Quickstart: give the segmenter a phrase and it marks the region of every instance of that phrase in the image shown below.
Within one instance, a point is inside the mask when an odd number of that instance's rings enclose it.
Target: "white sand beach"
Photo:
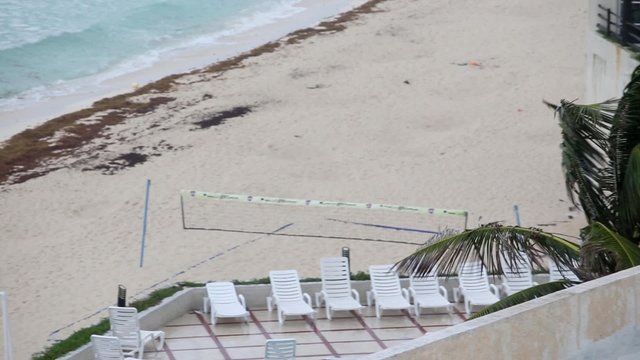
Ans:
[[[365,270],[369,264],[393,263],[415,250],[415,246],[330,239],[297,238],[221,232],[183,230],[180,215],[179,190],[184,189],[281,197],[384,203],[469,210],[469,226],[495,221],[515,224],[513,205],[519,205],[522,224],[576,237],[584,221],[582,213],[570,210],[560,163],[560,128],[543,100],[578,99],[584,94],[585,62],[586,2],[578,0],[450,1],[387,0],[378,5],[378,12],[362,15],[343,31],[315,36],[244,61],[244,66],[221,73],[185,74],[169,92],[142,96],[176,98],[158,109],[110,128],[109,135],[86,146],[77,156],[58,161],[64,168],[19,184],[0,186],[0,290],[8,292],[14,356],[22,360],[78,329],[98,321],[105,313],[92,314],[115,303],[118,283],[126,286],[131,300],[157,287],[185,280],[200,281],[267,277],[269,269],[296,268],[303,277],[318,275],[320,257],[339,254],[342,246],[351,247],[352,271]],[[92,169],[130,152],[149,155],[147,162],[107,175]],[[247,106],[253,111],[205,130],[193,124],[222,111]],[[151,182],[144,267],[139,266],[145,187],[148,178]]]

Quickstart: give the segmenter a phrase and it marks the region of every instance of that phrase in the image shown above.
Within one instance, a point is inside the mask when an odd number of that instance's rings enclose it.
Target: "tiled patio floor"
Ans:
[[[318,317],[314,323],[311,318],[295,316],[288,317],[283,325],[278,324],[276,311],[269,312],[265,309],[250,309],[250,322],[245,323],[239,319],[221,319],[214,327],[210,323],[209,314],[194,312],[185,315],[169,323],[163,329],[166,335],[164,351],[156,352],[149,349],[145,354],[144,359],[192,360],[199,359],[263,359],[265,341],[269,339],[286,338],[295,338],[297,343],[296,352],[297,358],[310,359],[322,359],[335,357],[352,358],[375,352],[434,331],[463,322],[465,318],[464,313],[457,303],[453,315],[425,309],[419,319],[412,317],[405,311],[386,311],[381,319],[376,319],[374,307],[365,307],[360,315],[355,311],[334,313],[332,321],[326,318],[324,308],[316,309]]]

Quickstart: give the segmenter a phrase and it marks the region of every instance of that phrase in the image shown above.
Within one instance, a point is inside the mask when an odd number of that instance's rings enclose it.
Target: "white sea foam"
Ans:
[[[124,5],[127,23],[102,20],[93,15],[72,24],[56,24],[49,27],[49,37],[43,38],[40,29],[32,18],[20,24],[14,24],[16,28],[34,26],[30,34],[10,38],[0,33],[0,49],[3,43],[18,43],[22,46],[32,46],[39,51],[55,51],[57,46],[69,46],[70,42],[87,42],[90,49],[95,36],[104,36],[122,31],[128,36],[112,49],[117,53],[104,53],[103,59],[89,58],[88,65],[69,63],[69,69],[53,67],[41,76],[27,71],[23,86],[30,85],[26,89],[0,99],[0,141],[27,127],[70,111],[83,107],[100,98],[131,90],[131,83],[144,84],[170,74],[188,71],[253,48],[263,43],[279,38],[296,29],[312,25],[351,6],[365,2],[362,0],[325,0],[321,2],[304,0],[242,0],[244,7],[238,7],[240,1],[217,0],[220,5],[229,4],[237,7],[227,11],[226,16],[212,21],[204,15],[192,20],[201,23],[168,22],[166,27],[175,27],[170,31],[165,31],[165,26],[158,26],[157,20],[148,19],[148,11],[186,16],[189,11],[198,11],[184,6],[184,2],[151,0],[144,0]],[[105,14],[121,0],[93,0],[88,2],[69,0],[67,6],[76,6],[85,10],[94,6],[105,5]],[[52,74],[59,74],[65,71],[89,73],[84,76],[51,78]],[[41,54],[42,58],[25,65],[38,66],[52,60]],[[5,9],[8,3],[19,4],[24,2],[0,0],[0,9]],[[38,0],[26,7],[32,11],[37,4],[43,5],[44,0]],[[10,85],[0,79],[0,94]],[[6,22],[9,15],[0,15],[0,26]],[[97,70],[93,74],[82,66],[95,66]],[[0,68],[3,64],[3,52],[0,51]],[[105,44],[104,51],[110,50],[109,44]],[[52,13],[64,11],[53,8]],[[71,51],[70,57],[79,55]],[[133,20],[142,23],[130,24]],[[20,81],[18,76],[11,80]],[[120,41],[116,36],[112,41]],[[50,77],[39,82],[42,77]],[[20,11],[14,8],[10,12]]]

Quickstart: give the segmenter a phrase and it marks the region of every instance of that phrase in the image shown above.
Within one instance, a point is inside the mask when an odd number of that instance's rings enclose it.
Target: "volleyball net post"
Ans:
[[[2,313],[3,324],[4,350],[4,359],[8,360],[12,360],[12,351],[10,334],[9,319],[8,306],[7,301],[7,296],[5,292],[0,292],[0,306]]]

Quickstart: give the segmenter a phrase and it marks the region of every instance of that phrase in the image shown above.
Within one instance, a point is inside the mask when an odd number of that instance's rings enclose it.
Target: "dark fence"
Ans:
[[[598,19],[597,30],[610,39],[630,48],[637,52],[640,52],[640,18],[637,16],[640,15],[640,2],[636,1],[621,1],[620,15],[612,10],[601,5],[598,5]]]

